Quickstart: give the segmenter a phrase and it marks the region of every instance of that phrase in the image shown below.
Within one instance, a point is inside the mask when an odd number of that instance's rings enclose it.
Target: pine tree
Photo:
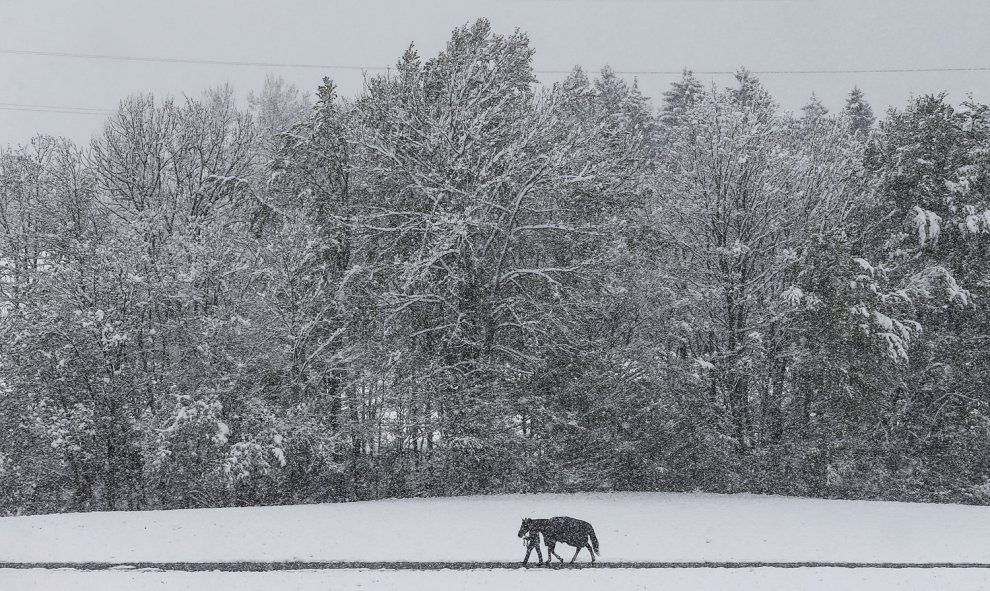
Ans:
[[[734,75],[738,85],[735,89],[729,89],[729,95],[734,103],[740,107],[751,110],[750,114],[765,120],[772,116],[776,109],[776,105],[768,91],[763,86],[758,77],[745,68],[740,68]]]
[[[848,118],[850,130],[855,134],[868,134],[874,123],[875,119],[872,109],[866,100],[864,94],[858,87],[854,87],[847,98],[843,113]]]
[[[612,112],[620,112],[621,106],[628,96],[629,92],[629,86],[624,80],[617,76],[610,67],[606,66],[601,69],[600,76],[594,81],[594,87],[600,103],[604,105],[606,109]]]
[[[980,302],[987,297],[986,256],[990,226],[990,197],[987,192],[986,146],[990,144],[986,108],[969,104],[959,111],[941,94],[918,97],[901,110],[891,112],[876,134],[870,164],[879,197],[876,230],[879,236],[877,258],[884,258],[906,307],[924,330],[909,349],[900,384],[890,389],[882,449],[887,453],[890,475],[906,494],[943,486],[959,494],[983,481],[987,462],[984,453],[974,453],[973,425],[987,423],[990,403],[985,385],[987,357],[981,344],[990,319]]]
[[[670,89],[663,93],[663,102],[661,116],[661,122],[668,125],[679,123],[686,111],[698,101],[703,92],[703,87],[690,70],[684,68],[681,80],[673,82]]]
[[[637,80],[635,78],[623,103],[623,109],[632,129],[641,134],[647,139],[647,143],[652,143],[656,125],[656,120],[650,100],[642,94]]]
[[[802,109],[804,119],[809,122],[813,122],[827,115],[829,111],[815,94],[812,93],[810,100]]]

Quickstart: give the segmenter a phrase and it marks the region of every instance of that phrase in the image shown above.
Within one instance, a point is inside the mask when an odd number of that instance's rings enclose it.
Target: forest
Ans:
[[[329,77],[309,94],[274,76],[242,106],[227,85],[184,99],[138,95],[124,99],[89,146],[43,135],[0,154],[0,514],[268,505],[494,493],[593,491],[698,491],[988,504],[990,490],[990,107],[971,101],[953,105],[944,94],[916,96],[878,116],[855,87],[840,111],[830,113],[814,95],[799,113],[783,112],[755,75],[741,68],[729,86],[704,86],[689,70],[654,103],[608,67],[595,74],[576,69],[561,82],[540,85],[533,70],[533,49],[525,33],[497,34],[484,19],[455,30],[441,53],[423,58],[412,45],[389,72],[369,76],[357,96],[340,96]]]

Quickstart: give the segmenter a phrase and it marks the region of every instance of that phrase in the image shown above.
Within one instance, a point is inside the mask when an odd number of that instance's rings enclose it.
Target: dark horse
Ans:
[[[562,542],[577,548],[574,556],[569,562],[573,563],[582,548],[587,548],[594,563],[596,553],[600,554],[598,540],[590,523],[570,517],[556,517],[549,519],[536,519],[524,518],[518,535],[521,539],[527,532],[537,532],[542,533],[548,552],[546,564],[549,566],[554,555],[563,563],[563,559],[555,553],[554,549],[557,542]]]

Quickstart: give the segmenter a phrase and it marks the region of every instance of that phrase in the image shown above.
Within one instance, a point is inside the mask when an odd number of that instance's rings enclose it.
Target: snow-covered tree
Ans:
[[[683,293],[681,304],[688,357],[697,358],[709,377],[711,404],[726,411],[736,448],[745,451],[760,443],[759,418],[753,413],[779,410],[786,394],[764,380],[774,363],[781,363],[791,311],[782,302],[817,296],[790,289],[796,262],[812,249],[816,236],[840,233],[850,207],[858,196],[855,153],[847,152],[835,125],[823,118],[812,133],[788,123],[767,99],[768,95],[749,75],[739,75],[740,88],[708,93],[689,112],[688,122],[670,131],[666,144],[670,146],[657,171],[654,228],[669,251],[659,268]]]
[[[702,85],[690,70],[684,69],[681,80],[671,83],[671,87],[663,93],[661,121],[666,124],[673,124],[679,122],[686,111],[692,107],[701,97],[704,91]]]
[[[359,140],[368,160],[362,163],[362,187],[368,187],[365,202],[373,205],[362,219],[372,237],[375,256],[394,261],[383,272],[383,302],[399,328],[394,337],[403,357],[399,369],[430,395],[417,412],[433,424],[424,425],[426,448],[436,447],[443,486],[453,486],[450,471],[467,462],[504,462],[520,444],[504,426],[526,403],[520,389],[552,350],[579,348],[573,328],[584,310],[607,255],[608,229],[621,196],[622,177],[612,175],[629,154],[617,152],[608,135],[619,131],[609,112],[592,107],[596,99],[622,110],[629,90],[607,73],[594,94],[565,84],[540,94],[535,90],[528,39],[523,35],[493,36],[486,20],[456,30],[444,53],[422,64],[412,52],[399,63],[397,76],[374,79],[358,104],[367,129]]]
[[[875,117],[872,109],[866,100],[864,94],[858,87],[854,87],[847,98],[846,103],[843,109],[843,113],[848,117],[850,129],[853,133],[868,134],[875,121]]]
[[[268,75],[265,80],[263,87],[257,94],[253,92],[248,95],[249,110],[253,117],[259,129],[269,138],[273,138],[286,131],[306,117],[309,112],[309,104],[308,97],[299,91],[296,86],[279,77]]]
[[[88,149],[49,136],[0,152],[0,402],[0,513],[334,501],[430,494],[567,490],[740,490],[821,496],[988,501],[990,413],[986,258],[990,233],[990,108],[970,100],[956,108],[941,95],[919,97],[878,124],[858,88],[834,116],[814,96],[801,115],[782,114],[755,75],[740,69],[733,87],[704,89],[689,71],[667,91],[658,117],[637,84],[606,68],[595,78],[577,68],[556,85],[538,85],[529,40],[521,31],[501,36],[482,20],[456,29],[438,55],[422,59],[412,45],[388,74],[369,77],[356,97],[342,97],[326,78],[310,100],[280,78],[269,78],[243,111],[227,86],[185,99],[126,98]]]
[[[807,104],[802,109],[804,119],[808,121],[814,121],[827,115],[829,111],[817,96],[813,93]]]
[[[911,474],[917,487],[931,486],[932,481],[945,478],[937,462],[955,465],[951,486],[959,494],[985,477],[987,467],[984,455],[971,453],[973,432],[987,425],[987,400],[983,384],[986,361],[979,344],[987,314],[980,303],[985,297],[986,275],[980,262],[986,253],[989,213],[986,148],[990,143],[987,108],[970,102],[958,111],[941,94],[914,99],[901,111],[892,111],[881,125],[869,159],[881,200],[878,207],[878,257],[882,257],[901,293],[911,299],[914,316],[924,329],[923,336],[909,352],[910,362],[903,375],[903,382],[890,394],[897,420],[890,423],[886,437],[891,443],[891,470],[895,479]],[[927,437],[918,437],[914,425],[927,424]]]

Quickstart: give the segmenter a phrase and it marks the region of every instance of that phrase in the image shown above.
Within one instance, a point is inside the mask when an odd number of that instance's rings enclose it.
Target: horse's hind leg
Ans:
[[[595,561],[595,553],[590,543],[591,542],[587,543],[585,547],[588,549],[589,555],[590,553],[592,563],[596,562]]]
[[[576,550],[574,555],[571,560],[570,563],[574,563],[576,559],[578,554],[582,548],[580,545]]]

